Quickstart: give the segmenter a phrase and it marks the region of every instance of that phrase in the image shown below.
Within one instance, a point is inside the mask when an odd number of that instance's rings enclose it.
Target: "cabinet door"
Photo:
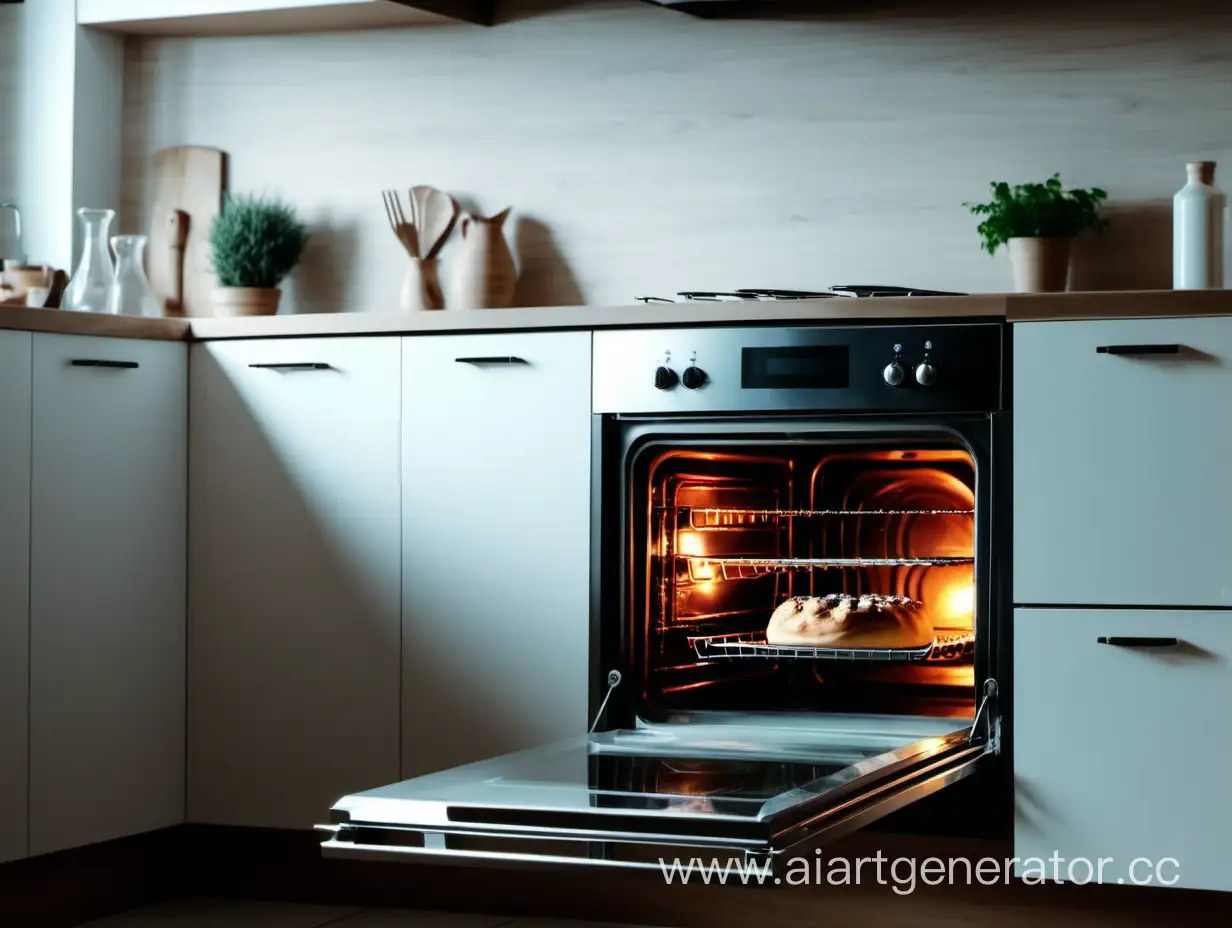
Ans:
[[[0,332],[0,447],[0,863],[27,855],[28,692],[29,568],[31,376],[31,334],[18,332]]]
[[[502,335],[428,336],[404,338],[403,531],[403,777],[408,777],[583,733],[587,729],[590,500],[590,333]]]
[[[35,334],[33,350],[33,443],[31,540],[30,853],[39,854],[177,824],[184,820],[186,440],[187,348],[184,344]]]
[[[1232,318],[1206,317],[1018,324],[1014,328],[1014,598],[1020,604],[1232,606],[1226,558],[1232,549],[1232,497],[1227,488],[1226,463],[1232,456],[1232,430],[1227,427],[1227,399],[1232,393]]]
[[[360,338],[226,342],[195,345],[192,354],[189,691],[189,821],[303,829],[324,821],[332,803],[347,792],[387,783],[398,774],[399,716],[399,467],[400,339]]]
[[[1186,888],[1232,890],[1232,875],[1227,866],[1227,835],[1232,832],[1232,810],[1227,801],[1228,784],[1232,781],[1232,747],[1226,738],[1228,697],[1232,692],[1232,619],[1225,612],[1018,609],[1015,614],[1013,755],[1016,790],[1015,856],[1019,857],[1110,858],[1103,881],[1139,879],[1154,871],[1142,863],[1132,875],[1127,870],[1135,858],[1174,858],[1157,875]],[[1174,646],[1162,646],[1143,639],[1177,639]],[[1074,879],[1086,880],[1085,865],[1077,866]],[[1099,637],[1130,640],[1100,644]]]

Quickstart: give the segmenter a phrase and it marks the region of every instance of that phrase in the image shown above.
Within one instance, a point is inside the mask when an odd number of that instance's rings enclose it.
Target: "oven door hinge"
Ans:
[[[983,740],[987,747],[987,751],[994,754],[999,754],[1001,737],[1001,720],[998,708],[998,684],[994,678],[987,678],[984,683],[982,698],[977,709],[967,740],[973,742]]]

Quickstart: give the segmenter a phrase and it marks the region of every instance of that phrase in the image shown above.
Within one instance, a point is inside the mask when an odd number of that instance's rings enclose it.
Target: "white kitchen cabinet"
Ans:
[[[173,0],[77,0],[77,23],[124,32],[155,34],[184,34],[292,32],[438,24],[455,20],[492,24],[491,0]]]
[[[1232,459],[1232,430],[1227,427],[1227,402],[1232,393],[1232,317],[1203,317],[1015,324],[1014,330],[1014,599],[1019,604],[1096,604],[1232,606],[1232,575],[1227,566],[1232,547],[1232,494],[1228,493],[1227,462]]]
[[[191,362],[191,445],[188,816],[191,822],[304,829],[327,820],[328,809],[342,794],[397,780],[399,769],[400,516],[399,512],[400,344],[398,337],[217,342],[193,346]]]
[[[1014,774],[1016,790],[1015,853],[1016,857],[1113,858],[1105,878],[1130,880],[1127,868],[1135,858],[1176,859],[1159,874],[1185,888],[1232,890],[1232,874],[1227,865],[1227,837],[1232,831],[1232,808],[1227,801],[1228,784],[1232,781],[1232,745],[1225,736],[1228,698],[1232,691],[1232,622],[1224,611],[1017,609],[1014,633]],[[1140,647],[1142,638],[1178,639],[1177,646]],[[1099,643],[1099,637],[1130,637],[1122,644]],[[1146,864],[1140,864],[1137,877],[1150,873]],[[1077,867],[1076,879],[1085,879],[1083,866]]]
[[[179,343],[36,334],[33,338],[33,386],[30,632],[30,853],[40,854],[177,824],[184,820],[184,795],[187,347]]]
[[[22,332],[0,332],[0,863],[26,856],[28,850],[27,817],[29,641],[29,569],[31,378],[32,335]]]
[[[404,341],[403,432],[403,777],[409,777],[584,733],[587,729],[591,440],[590,393],[590,333],[528,334],[405,337]]]

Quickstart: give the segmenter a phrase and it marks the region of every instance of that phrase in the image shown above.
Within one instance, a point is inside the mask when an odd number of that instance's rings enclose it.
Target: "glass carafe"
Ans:
[[[148,237],[144,235],[122,235],[111,238],[111,244],[116,256],[116,268],[110,292],[107,311],[111,313],[138,316],[161,316],[161,306],[147,279],[144,268],[143,259]]]
[[[65,309],[101,313],[108,312],[109,293],[114,279],[114,272],[110,253],[108,249],[108,234],[115,212],[109,209],[80,208],[77,212],[83,231],[83,246],[80,260],[66,291],[63,303]]]

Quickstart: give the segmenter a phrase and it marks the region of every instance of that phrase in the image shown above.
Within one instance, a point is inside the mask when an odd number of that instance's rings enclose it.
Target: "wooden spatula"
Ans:
[[[451,197],[442,191],[431,188],[415,188],[428,190],[421,207],[421,239],[422,253],[426,259],[436,259],[451,234],[457,219],[457,207]]]

